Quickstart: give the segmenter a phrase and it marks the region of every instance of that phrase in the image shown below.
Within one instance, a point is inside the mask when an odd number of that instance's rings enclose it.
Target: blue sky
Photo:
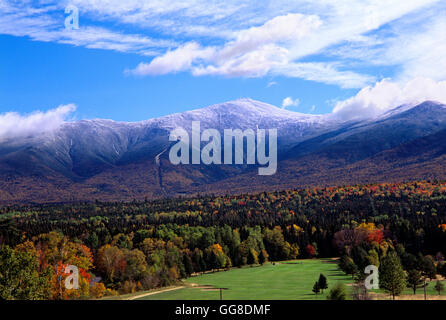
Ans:
[[[217,1],[185,0],[181,1],[91,0],[54,1],[50,0],[0,0],[0,114],[15,112],[23,116],[38,110],[44,112],[72,103],[76,108],[63,109],[69,119],[106,118],[123,121],[136,121],[202,107],[221,102],[248,97],[304,113],[337,113],[345,117],[374,114],[396,105],[429,99],[446,101],[446,20],[446,5],[444,1],[424,0],[355,1],[351,0],[291,1],[270,1],[261,6],[256,1]],[[79,29],[67,30],[64,23],[68,15],[63,11],[70,4],[79,10]]]

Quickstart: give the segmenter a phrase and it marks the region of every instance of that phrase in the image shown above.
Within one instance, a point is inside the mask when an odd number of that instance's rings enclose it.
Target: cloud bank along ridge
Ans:
[[[0,114],[0,140],[4,140],[28,136],[34,136],[43,133],[55,130],[67,121],[71,120],[70,116],[76,109],[76,105],[72,104],[65,105],[60,105],[59,107],[44,112],[38,111],[28,114],[22,115],[16,112],[9,112]]]
[[[333,110],[333,115],[341,119],[348,120],[371,118],[379,115],[389,110],[402,105],[415,105],[428,100],[436,101],[441,103],[446,104],[446,81],[435,81],[429,78],[417,77],[405,83],[392,82],[390,79],[385,79],[377,83],[373,86],[368,86],[362,89],[354,96],[346,100],[337,103]]]

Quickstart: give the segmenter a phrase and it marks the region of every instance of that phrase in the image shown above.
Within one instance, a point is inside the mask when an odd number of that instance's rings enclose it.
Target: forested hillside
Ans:
[[[57,299],[97,297],[167,286],[193,273],[272,261],[302,258],[343,256],[342,263],[350,262],[349,256],[360,269],[366,262],[382,260],[390,252],[396,251],[414,256],[431,257],[438,270],[443,270],[442,253],[446,253],[446,181],[421,181],[408,183],[364,185],[309,189],[235,196],[212,196],[139,202],[91,203],[2,207],[0,215],[1,272],[14,269],[6,281],[14,290],[3,290],[7,284],[0,283],[0,294],[5,298],[42,298]],[[81,290],[66,290],[60,285],[66,276],[63,272],[65,265],[77,265],[81,271]],[[359,249],[360,255],[354,255]]]

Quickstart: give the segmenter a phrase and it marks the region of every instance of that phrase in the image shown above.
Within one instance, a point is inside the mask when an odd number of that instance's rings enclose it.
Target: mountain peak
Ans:
[[[406,113],[423,112],[430,110],[434,110],[439,107],[446,108],[446,105],[437,101],[428,100],[420,103],[404,104],[397,107],[391,109],[378,116],[379,119],[386,119],[394,116],[398,116],[406,114]],[[375,121],[373,118],[368,121]]]
[[[431,100],[427,100],[423,102],[416,105],[415,107],[435,107],[437,106],[445,108],[446,106],[445,104],[438,101]]]
[[[406,105],[406,107],[405,108],[401,108],[401,112],[399,112],[403,115],[410,114],[424,114],[427,112],[437,112],[441,110],[439,109],[443,109],[446,108],[446,105],[436,101],[432,101],[428,100],[414,105]]]
[[[240,109],[248,111],[267,112],[280,112],[282,109],[279,108],[270,104],[248,98],[240,98],[242,99],[233,100],[221,103],[215,104],[203,109],[216,110],[230,110],[234,109],[238,110]]]
[[[280,118],[300,120],[319,120],[325,117],[321,115],[306,114],[288,110],[263,102],[249,98],[242,98],[229,101],[223,103],[215,104],[205,108],[191,111],[192,112],[213,112],[221,115],[224,114],[242,117],[250,117],[267,118],[280,119]]]

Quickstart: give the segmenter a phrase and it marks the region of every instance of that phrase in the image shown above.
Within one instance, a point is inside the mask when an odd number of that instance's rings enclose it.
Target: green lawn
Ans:
[[[267,300],[278,299],[289,300],[300,299],[305,300],[317,298],[312,292],[313,284],[319,278],[319,274],[323,273],[328,279],[329,288],[339,282],[352,283],[351,277],[346,276],[343,272],[339,270],[335,261],[328,259],[316,259],[312,260],[298,260],[272,264],[268,263],[262,266],[254,267],[235,268],[227,271],[212,273],[189,278],[183,281],[187,285],[195,284],[217,287],[229,288],[223,292],[223,299],[232,299],[236,300],[247,299],[263,299]],[[219,299],[219,291],[214,291],[204,290],[200,288],[187,287],[177,290],[153,295],[141,298],[147,300],[192,300],[199,299],[208,300]],[[317,299],[326,299],[327,289],[323,294],[319,294]]]

